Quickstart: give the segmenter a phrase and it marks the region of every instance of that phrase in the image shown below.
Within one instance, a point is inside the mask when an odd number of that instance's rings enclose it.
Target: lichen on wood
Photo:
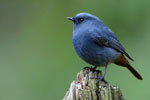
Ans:
[[[111,86],[110,84],[103,81],[98,81],[98,77],[102,76],[102,75],[101,71],[97,70],[93,70],[93,68],[86,67],[80,71],[77,75],[76,81],[75,79],[71,84],[70,87],[66,93],[64,99],[62,100],[125,100],[119,87],[120,86],[114,85]]]

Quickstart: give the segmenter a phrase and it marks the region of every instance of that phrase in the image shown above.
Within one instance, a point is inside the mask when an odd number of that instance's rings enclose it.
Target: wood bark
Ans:
[[[103,81],[98,81],[98,78],[102,76],[102,75],[101,71],[97,70],[93,70],[92,68],[86,67],[84,69],[80,71],[77,75],[76,80],[75,80],[71,83],[70,87],[67,91],[63,99],[64,100],[125,100],[119,87],[120,86],[114,85],[111,86],[110,84]]]

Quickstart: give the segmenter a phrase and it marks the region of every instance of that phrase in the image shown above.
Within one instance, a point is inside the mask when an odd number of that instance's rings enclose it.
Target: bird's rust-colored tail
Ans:
[[[142,80],[143,80],[142,76],[132,67],[124,56],[125,55],[121,55],[119,59],[117,59],[114,63],[118,65],[126,67],[137,79]]]

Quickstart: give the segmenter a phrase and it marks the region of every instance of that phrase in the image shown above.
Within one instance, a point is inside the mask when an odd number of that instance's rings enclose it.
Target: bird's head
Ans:
[[[91,14],[87,13],[80,13],[78,14],[73,17],[68,17],[67,19],[72,21],[74,23],[74,27],[80,26],[84,24],[86,25],[100,23],[101,22],[99,18]]]

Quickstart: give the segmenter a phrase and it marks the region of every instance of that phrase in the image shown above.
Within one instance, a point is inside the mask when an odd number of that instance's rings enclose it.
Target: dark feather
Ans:
[[[112,48],[121,53],[126,55],[129,59],[133,61],[133,60],[128,54],[118,40],[114,38],[109,37],[109,39],[108,39],[104,37],[96,37],[95,40],[96,43],[101,46],[104,46]]]

